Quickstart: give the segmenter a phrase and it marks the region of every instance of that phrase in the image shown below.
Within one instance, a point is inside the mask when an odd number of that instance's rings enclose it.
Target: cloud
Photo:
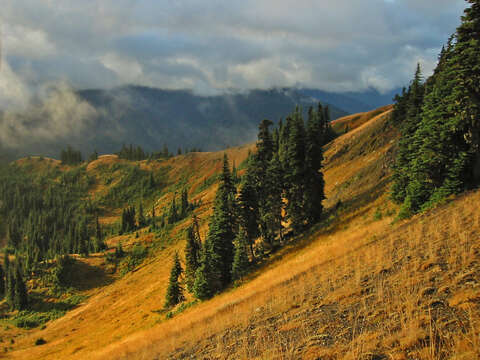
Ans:
[[[19,111],[13,110],[8,110],[0,114],[0,143],[4,147],[12,149],[26,149],[35,144],[39,144],[51,142],[63,142],[73,135],[80,136],[84,130],[88,129],[95,120],[97,116],[97,111],[90,104],[78,98],[71,88],[64,84],[57,84],[39,89],[39,93],[43,93],[42,100],[34,105],[30,104],[26,108]]]
[[[140,1],[132,0],[53,0],[49,1],[17,0],[3,3],[0,19],[2,25],[4,56],[9,65],[0,76],[19,79],[28,87],[53,81],[66,81],[76,88],[97,87],[104,88],[129,83],[174,89],[190,88],[203,94],[221,92],[231,88],[244,89],[299,85],[334,91],[354,91],[373,87],[385,91],[406,84],[411,77],[417,61],[421,60],[428,74],[434,66],[438,51],[459,23],[459,18],[466,3],[462,0],[355,0],[331,2],[314,0],[275,0],[247,0],[234,2],[213,0]],[[22,94],[22,84],[14,92]]]

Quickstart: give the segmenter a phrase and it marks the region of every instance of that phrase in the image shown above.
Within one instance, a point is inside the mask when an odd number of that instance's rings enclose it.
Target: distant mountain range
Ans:
[[[297,104],[307,111],[309,106],[317,106],[318,101],[329,105],[332,119],[362,111],[366,111],[391,102],[391,95],[383,96],[373,90],[362,93],[337,94],[311,89],[278,88],[267,90],[256,90],[212,96],[201,96],[187,90],[166,90],[136,86],[125,86],[108,90],[83,90],[75,92],[72,96],[59,96],[49,104],[38,104],[22,113],[0,113],[0,130],[9,132],[4,139],[17,144],[13,152],[15,157],[32,154],[58,157],[60,151],[68,145],[80,150],[86,155],[96,149],[100,154],[116,152],[125,144],[141,145],[147,151],[159,150],[166,144],[173,153],[179,148],[200,148],[205,151],[212,151],[255,141],[259,122],[265,118],[277,121],[292,112]],[[9,149],[7,143],[4,148]],[[2,139],[0,135],[0,148]]]
[[[333,105],[351,114],[370,111],[370,110],[393,103],[393,97],[401,92],[400,88],[395,89],[382,94],[375,89],[371,88],[370,89],[360,92],[333,93],[315,89],[300,89],[299,91],[303,94]]]

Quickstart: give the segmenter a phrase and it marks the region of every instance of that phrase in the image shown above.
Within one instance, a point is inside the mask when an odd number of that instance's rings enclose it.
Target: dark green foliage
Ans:
[[[62,256],[58,256],[56,260],[55,266],[52,272],[53,278],[53,283],[55,288],[65,288],[71,285],[71,280],[73,275],[74,269],[75,260],[66,254]]]
[[[213,280],[213,276],[211,270],[211,264],[210,253],[204,246],[202,253],[200,265],[195,274],[195,278],[193,290],[195,297],[201,300],[205,300],[210,298],[215,294],[215,290],[212,287]]]
[[[247,274],[249,269],[250,264],[247,252],[247,241],[244,232],[240,231],[237,236],[235,240],[235,250],[234,259],[232,267],[232,280],[238,280]]]
[[[409,91],[397,99],[394,115],[396,121],[400,120],[401,139],[394,169],[394,183],[392,189],[392,198],[403,204],[400,216],[407,216],[427,208],[451,194],[456,194],[478,183],[480,179],[480,62],[480,5],[478,1],[468,0],[473,5],[466,10],[455,36],[456,42],[451,39],[441,52],[438,65],[433,75],[425,82],[423,99],[421,95],[420,77],[418,69]]]
[[[95,227],[95,241],[93,245],[94,245],[92,250],[95,252],[99,252],[105,250],[106,246],[103,239],[103,235],[101,227],[99,222],[98,215],[96,216]]]
[[[137,226],[136,225],[136,213],[135,208],[134,206],[130,206],[123,210],[122,215],[120,234],[122,234],[130,232],[136,230]]]
[[[297,108],[292,117],[287,119],[287,124],[289,124],[289,128],[288,147],[286,161],[287,165],[286,180],[287,216],[291,223],[291,227],[295,233],[302,231],[306,226],[308,219],[308,215],[304,195],[307,189],[308,174],[305,166],[306,144],[306,134],[303,119],[300,110]]]
[[[15,307],[15,289],[16,285],[15,272],[11,265],[7,273],[6,290],[6,301],[10,308],[10,309],[14,309]]]
[[[66,150],[62,150],[61,153],[60,157],[62,164],[69,165],[75,165],[80,163],[83,161],[81,152],[79,151],[74,150],[71,146],[68,146]]]
[[[147,223],[146,219],[144,215],[143,206],[142,202],[140,202],[139,208],[137,216],[138,217],[137,222],[138,224],[138,228],[142,228],[146,226],[147,224]]]
[[[128,253],[126,258],[122,248],[116,252],[117,258],[124,257],[123,261],[120,264],[120,271],[121,275],[125,275],[128,272],[133,270],[140,265],[141,265],[144,260],[148,254],[148,249],[141,244],[136,243]]]
[[[20,265],[17,260],[15,268],[15,279],[14,290],[13,307],[18,310],[23,310],[27,308],[28,304],[28,298],[27,291],[23,275],[22,274]]]
[[[37,338],[35,341],[35,345],[37,346],[46,344],[46,340],[45,340],[42,338]]]
[[[255,178],[254,173],[252,170],[254,166],[253,162],[254,160],[252,156],[249,156],[248,161],[248,165],[246,173],[243,177],[238,198],[238,206],[239,224],[244,233],[251,252],[252,260],[254,259],[253,252],[253,242],[259,235],[259,218],[258,203]]]
[[[308,221],[311,224],[319,221],[323,210],[322,202],[325,198],[324,191],[324,182],[321,170],[323,158],[323,151],[322,146],[330,140],[328,118],[328,108],[323,112],[320,104],[317,114],[312,109],[310,110],[307,125],[307,132],[305,162],[307,177],[304,196],[305,198],[305,204]]]
[[[179,216],[176,204],[176,194],[175,194],[172,200],[168,214],[168,222],[169,224],[173,224],[179,220]]]
[[[129,146],[123,145],[120,151],[115,154],[117,154],[119,158],[135,161],[139,161],[147,159],[148,155],[140,146],[135,146],[131,144]]]
[[[6,287],[5,278],[5,274],[2,266],[0,264],[0,298],[3,298],[5,295]]]
[[[201,255],[202,245],[199,232],[199,227],[198,222],[196,217],[194,216],[192,220],[192,223],[187,230],[187,235],[185,251],[185,269],[186,285],[189,292],[193,292],[195,279],[195,274],[200,265],[201,259]]]
[[[169,284],[167,289],[165,305],[166,308],[174,306],[181,302],[185,300],[183,293],[183,289],[179,281],[179,277],[180,277],[183,271],[178,254],[179,253],[175,253],[174,260],[170,275]]]
[[[190,205],[188,199],[188,193],[186,188],[184,188],[181,193],[181,200],[180,209],[180,213],[179,215],[182,219],[186,217],[190,209]]]
[[[205,251],[209,253],[210,259],[210,271],[212,275],[210,285],[214,293],[219,291],[228,285],[231,279],[231,268],[233,260],[234,251],[233,242],[237,230],[236,211],[236,200],[235,202],[236,189],[233,184],[231,177],[228,159],[225,153],[223,163],[223,168],[220,180],[220,184],[215,197],[213,213],[209,225],[209,230],[205,246]]]

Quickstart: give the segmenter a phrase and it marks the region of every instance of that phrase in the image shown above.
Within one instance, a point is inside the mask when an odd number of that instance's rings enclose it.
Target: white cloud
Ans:
[[[4,50],[13,72],[21,73],[20,77],[28,77],[29,83],[39,83],[62,79],[78,87],[108,87],[126,83],[131,83],[175,89],[187,87],[207,94],[225,89],[301,85],[328,90],[359,90],[372,86],[384,91],[408,83],[417,61],[423,61],[427,73],[433,69],[438,51],[459,23],[459,17],[466,4],[463,0],[355,0],[330,2],[314,0],[248,0],[235,2],[195,0],[157,1],[151,0],[91,0],[87,1],[67,0],[15,0],[4,3],[0,17],[4,32]]]

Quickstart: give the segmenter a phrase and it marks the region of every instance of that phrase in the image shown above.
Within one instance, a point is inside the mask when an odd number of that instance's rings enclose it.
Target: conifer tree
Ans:
[[[194,283],[193,290],[195,297],[201,300],[205,300],[210,298],[214,295],[216,291],[212,287],[213,281],[214,283],[213,275],[211,271],[211,265],[210,252],[205,245],[202,250],[200,265],[195,274],[195,279]]]
[[[168,215],[168,223],[170,224],[174,224],[178,219],[178,214],[176,204],[176,194],[175,194],[172,200]]]
[[[271,244],[277,245],[275,240],[277,235],[281,236],[279,241],[283,242],[283,227],[282,223],[283,219],[283,214],[282,216],[284,205],[283,201],[284,181],[284,174],[278,153],[275,153],[269,163],[266,174],[266,179],[265,184],[268,189],[267,196],[265,200],[266,210],[262,215],[262,219],[266,226],[268,232],[268,236],[271,240]]]
[[[187,230],[187,238],[185,250],[185,269],[186,285],[189,292],[193,292],[195,279],[195,274],[199,266],[200,266],[202,245],[198,229],[198,222],[195,216],[193,216],[192,222],[191,226]]]
[[[179,277],[180,277],[183,271],[178,254],[179,253],[175,253],[174,260],[170,275],[169,284],[167,289],[165,305],[166,308],[174,306],[181,302],[185,300],[183,293],[183,288],[179,281]]]
[[[301,111],[297,108],[290,122],[287,154],[286,163],[287,161],[286,184],[286,197],[288,201],[286,208],[287,212],[287,216],[291,223],[291,227],[296,234],[303,229],[308,218],[306,211],[304,195],[306,191],[306,183],[307,177],[305,163],[305,151],[306,135]]]
[[[247,243],[250,249],[250,256],[252,257],[252,261],[256,261],[253,250],[253,243],[259,235],[259,219],[258,202],[257,198],[255,178],[253,169],[254,165],[254,161],[252,156],[248,156],[248,164],[246,172],[242,179],[242,181],[238,198],[238,206],[239,224],[245,235]]]
[[[0,298],[2,298],[5,296],[6,292],[5,274],[2,266],[0,264]]]
[[[15,269],[10,265],[9,269],[8,267],[6,286],[6,301],[10,308],[10,309],[14,309],[15,307],[14,303],[15,295],[15,289],[16,285],[15,276]]]
[[[241,278],[247,274],[250,265],[247,252],[247,243],[244,231],[239,231],[235,239],[235,250],[234,259],[232,267],[232,280],[237,280]]]
[[[231,269],[234,253],[233,239],[234,240],[237,228],[236,213],[236,205],[235,201],[236,189],[232,182],[229,166],[228,159],[225,153],[223,163],[223,168],[221,176],[221,180],[215,197],[213,213],[209,225],[209,230],[206,242],[205,248],[210,257],[210,263],[211,281],[210,285],[213,292],[219,291],[229,284],[231,277]]]
[[[317,222],[320,218],[323,210],[322,202],[325,198],[324,193],[324,184],[323,175],[321,172],[323,157],[323,151],[322,147],[328,139],[328,124],[321,124],[322,112],[316,113],[312,110],[309,114],[307,125],[306,153],[305,158],[306,176],[306,187],[304,195],[305,199],[306,213],[309,223]]]
[[[28,304],[28,298],[26,286],[21,272],[20,265],[17,260],[15,270],[15,280],[14,295],[13,304],[15,309],[22,310],[26,309]]]
[[[451,194],[460,192],[480,180],[480,151],[479,147],[480,131],[480,69],[477,62],[480,57],[480,3],[475,0],[467,0],[473,5],[466,9],[456,33],[456,42],[450,39],[447,46],[442,49],[438,65],[432,77],[426,82],[421,110],[417,114],[412,109],[419,100],[415,102],[415,85],[419,76],[416,75],[408,94],[407,115],[401,130],[402,136],[394,169],[393,198],[402,203],[401,216],[406,216],[424,209]],[[411,118],[421,120],[413,126]]]
[[[144,228],[142,227],[146,226],[146,220],[144,215],[143,206],[142,202],[140,202],[138,213],[138,217],[137,221],[139,229],[140,228]]]
[[[190,206],[189,202],[188,201],[188,193],[186,188],[185,187],[182,191],[181,196],[180,216],[182,219],[186,217],[188,213]]]
[[[153,204],[152,203],[151,219],[151,223],[153,228],[155,229],[156,227],[156,220],[155,205]]]
[[[419,144],[413,141],[413,137],[419,126],[421,118],[421,109],[423,102],[424,91],[423,80],[420,64],[417,64],[417,68],[415,74],[405,98],[397,98],[399,102],[394,111],[394,118],[403,120],[400,125],[401,138],[399,142],[397,156],[393,169],[392,199],[398,203],[403,202],[406,196],[406,191],[410,178],[409,165],[415,152],[415,147]],[[402,115],[400,111],[406,112]]]

